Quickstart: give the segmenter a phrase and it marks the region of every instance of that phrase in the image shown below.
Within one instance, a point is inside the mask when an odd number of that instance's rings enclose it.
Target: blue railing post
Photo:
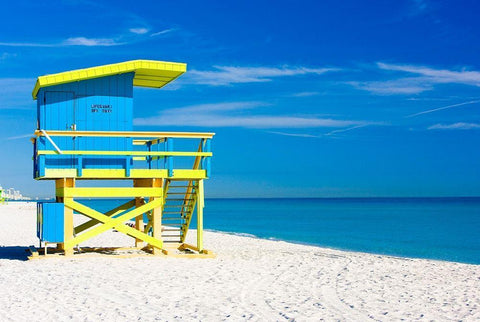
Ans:
[[[173,157],[171,156],[167,156],[166,159],[166,163],[168,171],[168,176],[171,177],[173,176]],[[167,152],[173,152],[173,138],[166,138],[165,143]]]
[[[161,167],[161,162],[165,162],[165,161],[163,158],[161,161],[161,158],[157,156],[156,159],[156,164],[155,169],[160,169]],[[154,149],[156,152],[160,152],[161,147],[160,146],[160,142],[158,138],[156,141],[156,148]]]
[[[34,139],[33,143],[33,158],[32,158],[34,163],[33,170],[33,178],[36,178],[38,175],[38,164],[37,147],[37,139]]]
[[[206,176],[207,178],[210,177],[211,167],[211,157],[206,157],[205,160],[205,164]],[[211,139],[206,139],[205,146],[205,152],[211,152]]]
[[[77,174],[80,178],[82,176],[83,172],[83,158],[80,154],[77,158]]]
[[[131,157],[127,157],[125,160],[125,173],[126,177],[130,177],[130,172],[133,161],[133,158]]]
[[[201,149],[200,152],[205,152],[205,147],[206,139],[202,138],[200,144]],[[200,169],[205,169],[205,157],[201,156],[203,157],[200,157]]]
[[[148,169],[152,169],[152,164],[151,166],[152,160],[152,155],[151,157],[150,155],[146,157],[148,166]],[[153,142],[149,141],[147,143],[147,151],[150,152],[151,152],[151,149],[152,143]]]
[[[38,169],[39,177],[44,177],[45,175],[45,155],[39,155],[38,158]]]

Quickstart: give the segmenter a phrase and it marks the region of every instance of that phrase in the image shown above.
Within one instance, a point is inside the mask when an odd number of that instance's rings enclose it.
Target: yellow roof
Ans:
[[[174,80],[186,71],[186,63],[180,63],[146,60],[133,60],[125,62],[75,70],[71,71],[48,75],[38,77],[32,93],[33,99],[36,99],[39,89],[45,87],[73,82],[125,73],[134,72],[135,74],[133,81],[133,86],[160,88]]]

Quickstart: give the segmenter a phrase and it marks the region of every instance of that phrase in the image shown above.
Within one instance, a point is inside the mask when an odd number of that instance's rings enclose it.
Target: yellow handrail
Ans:
[[[153,151],[152,152],[146,151],[145,152],[141,151],[69,151],[71,150],[66,151],[62,151],[62,155],[107,155],[130,156],[183,156],[210,157],[213,155],[212,152],[185,152]],[[58,151],[48,150],[39,150],[36,155],[59,155]]]
[[[45,132],[52,136],[60,136],[83,137],[119,137],[142,138],[198,138],[203,139],[212,138],[216,133],[202,132],[159,132],[137,131],[64,131],[50,130]],[[44,136],[40,130],[36,130],[34,133],[35,137]]]

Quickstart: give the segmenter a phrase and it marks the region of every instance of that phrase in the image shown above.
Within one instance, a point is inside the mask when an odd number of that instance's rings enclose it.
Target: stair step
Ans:
[[[183,198],[179,199],[180,198],[170,198],[166,199],[167,203],[169,201],[182,201],[187,200],[185,201],[191,200],[195,200],[192,198],[186,198],[188,199]]]
[[[168,208],[181,207],[187,208],[191,208],[190,206],[186,206],[182,204],[180,205],[165,205],[164,207]]]
[[[177,229],[164,229],[161,231],[166,232],[168,231],[169,233],[171,231],[178,232],[181,230]]]
[[[166,208],[169,210],[167,211],[175,211],[175,209],[180,209],[177,211],[181,211],[181,209],[192,208],[194,207],[188,206],[176,205],[174,206]]]
[[[168,187],[169,189],[174,188],[187,188],[190,186],[170,186]],[[192,186],[190,187],[194,188],[194,186]]]
[[[167,195],[184,195],[188,193],[185,192],[168,192]],[[191,192],[187,194],[190,195],[191,193],[191,195],[195,194],[194,192]]]
[[[181,211],[164,211],[163,214],[180,214],[183,212]]]

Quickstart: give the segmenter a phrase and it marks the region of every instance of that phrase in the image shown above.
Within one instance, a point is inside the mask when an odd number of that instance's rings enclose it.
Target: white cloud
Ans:
[[[0,42],[0,46],[17,47],[64,47],[75,46],[98,47],[103,47],[124,45],[135,41],[149,39],[148,37],[142,36],[148,33],[149,29],[142,27],[130,28],[129,32],[112,37],[100,38],[91,38],[82,36],[76,37],[72,37],[56,42]],[[156,36],[166,34],[176,30],[175,27],[150,34],[150,36]]]
[[[251,109],[262,106],[266,106],[271,105],[265,102],[253,101],[247,102],[227,102],[223,103],[201,104],[187,106],[179,108],[174,108],[166,110],[166,113],[172,114],[179,113],[190,113],[192,112],[199,113],[220,112]]]
[[[150,30],[146,28],[130,28],[129,31],[136,34],[144,34],[148,32]]]
[[[394,64],[388,64],[380,62],[376,64],[380,69],[392,71],[397,71],[420,75],[424,77],[423,81],[429,81],[432,83],[454,83],[477,86],[480,86],[480,72],[476,71],[470,71],[463,69],[459,71],[455,71],[444,69],[436,69],[423,66],[408,65]]]
[[[76,37],[72,37],[66,39],[61,42],[57,43],[32,43],[4,42],[0,42],[0,46],[19,47],[58,47],[81,46],[86,46],[90,47],[95,46],[115,46],[125,44],[120,42],[113,38],[98,38]]]
[[[267,82],[272,80],[272,78],[313,74],[320,75],[332,71],[336,71],[339,69],[333,68],[321,68],[291,67],[287,66],[281,67],[250,67],[228,66],[214,66],[214,70],[203,71],[195,70],[189,71],[188,76],[189,81],[196,84],[202,84],[218,86],[231,85],[237,83]]]
[[[120,43],[115,40],[116,39],[110,38],[96,38],[76,37],[72,37],[74,38],[69,38],[65,40],[62,44],[66,46],[114,46],[121,45],[124,43]]]
[[[431,83],[421,78],[399,78],[401,79],[382,81],[373,81],[359,82],[353,81],[347,83],[359,89],[365,90],[374,94],[381,95],[408,94],[417,94],[429,90],[434,89]]]
[[[355,87],[378,95],[417,94],[435,89],[435,85],[442,84],[459,84],[480,87],[480,72],[476,71],[471,71],[464,69],[458,71],[445,69],[438,69],[422,66],[403,64],[390,64],[379,62],[375,65],[381,70],[395,72],[410,75],[401,77],[379,81],[353,81],[347,83]]]
[[[146,118],[138,118],[134,120],[134,125],[151,125],[174,126],[230,127],[261,128],[302,128],[325,127],[340,127],[349,126],[357,122],[350,121],[304,117],[286,116],[258,115],[246,116],[210,115],[201,114],[197,115],[179,115],[175,117],[161,115],[156,117]]]
[[[320,118],[308,116],[276,115],[267,115],[263,114],[255,115],[247,115],[240,113],[253,108],[269,105],[267,103],[261,102],[230,102],[226,103],[204,104],[164,110],[159,115],[146,118],[135,118],[134,124],[140,126],[190,126],[213,127],[233,127],[256,128],[305,128],[328,127],[346,127],[366,123],[361,121],[339,120],[327,118]]]
[[[476,123],[471,123],[457,122],[459,123],[447,124],[436,124],[429,127],[428,126],[428,130],[465,130],[476,129],[480,129],[480,124]]]

